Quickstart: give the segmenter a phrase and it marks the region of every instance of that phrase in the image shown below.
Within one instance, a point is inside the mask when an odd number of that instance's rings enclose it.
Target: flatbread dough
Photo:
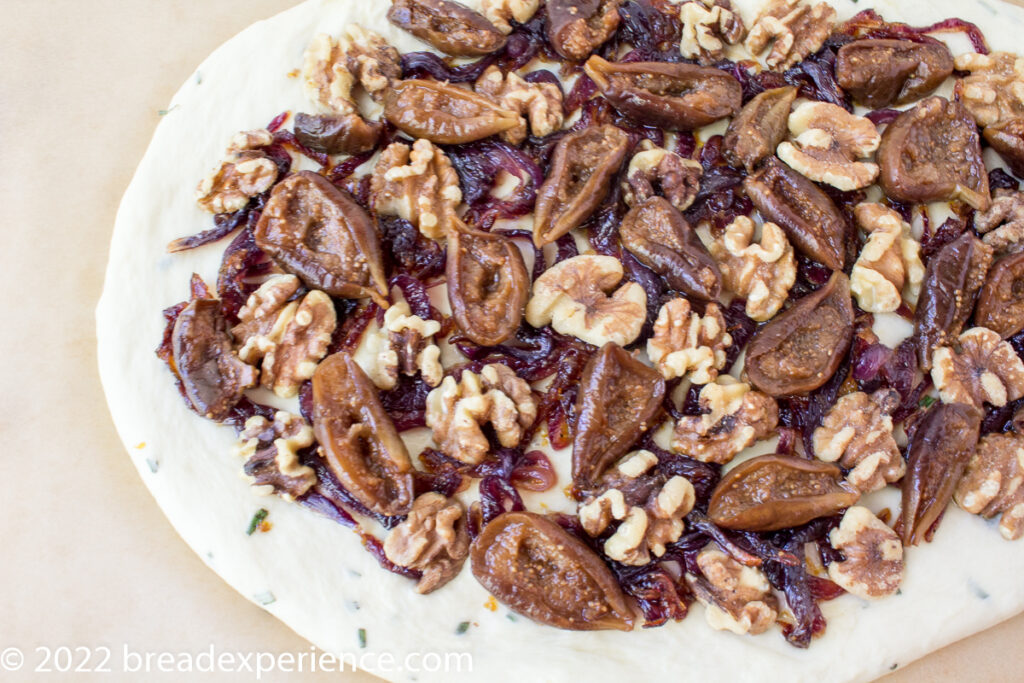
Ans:
[[[901,594],[869,604],[849,595],[822,605],[829,629],[805,651],[788,646],[777,629],[752,638],[709,629],[697,604],[686,621],[634,632],[567,632],[535,624],[494,603],[466,569],[453,582],[432,595],[418,596],[412,582],[382,570],[351,531],[302,507],[271,497],[257,497],[240,474],[242,463],[231,454],[234,431],[200,419],[185,407],[164,364],[153,353],[164,326],[159,309],[185,298],[192,271],[213,282],[226,241],[174,256],[164,250],[171,239],[209,227],[209,216],[195,207],[194,185],[216,163],[233,133],[265,125],[283,110],[308,110],[298,79],[288,73],[300,66],[304,47],[317,31],[337,33],[351,21],[379,31],[402,52],[427,48],[386,22],[387,1],[310,0],[290,10],[250,27],[214,52],[177,93],[126,193],[117,216],[105,289],[97,311],[100,373],[119,433],[141,476],[181,536],[229,584],[327,652],[360,656],[360,666],[390,680],[560,680],[567,675],[592,682],[651,679],[669,675],[711,683],[774,680],[829,682],[870,680],[958,639],[988,627],[1024,609],[1024,544],[1005,542],[992,524],[951,507],[934,543],[910,550]],[[830,0],[843,20],[873,6],[888,20],[924,25],[955,15],[981,25],[993,49],[1016,50],[1024,24],[1024,9],[985,0]],[[397,670],[377,654],[388,652],[399,663],[429,653],[470,653],[473,670],[438,672]],[[248,537],[244,531],[257,508],[268,508],[273,531]],[[569,479],[567,453],[553,457],[561,478],[554,499]],[[753,18],[760,0],[733,0],[748,21]],[[887,500],[871,498],[870,508],[899,507],[892,490]],[[959,35],[948,37],[955,54],[969,48]],[[536,510],[541,498],[526,492],[527,506]]]

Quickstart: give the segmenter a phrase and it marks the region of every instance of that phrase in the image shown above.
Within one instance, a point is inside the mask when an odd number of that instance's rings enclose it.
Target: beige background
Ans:
[[[123,452],[106,409],[96,370],[93,310],[101,288],[108,243],[117,204],[171,94],[209,52],[250,23],[288,7],[294,0],[0,0],[0,185],[3,316],[0,326],[0,376],[5,384],[0,401],[0,482],[0,651],[15,646],[26,652],[26,666],[17,677],[0,671],[0,680],[30,680],[38,646],[108,646],[114,650],[113,669],[118,670],[123,646],[134,652],[201,652],[213,644],[221,651],[307,652],[310,646],[279,622],[232,591],[189,550],[157,508]],[[1024,680],[1016,664],[1024,626],[1024,615],[899,670],[886,683]],[[369,675],[304,675],[301,680],[370,681]],[[248,676],[203,676],[208,680],[250,680]],[[137,681],[138,676],[108,674],[102,677]]]

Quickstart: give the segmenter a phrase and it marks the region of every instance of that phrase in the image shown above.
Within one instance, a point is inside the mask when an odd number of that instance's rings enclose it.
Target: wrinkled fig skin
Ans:
[[[368,214],[346,193],[318,174],[308,171],[301,171],[291,175],[275,186],[254,230],[255,243],[286,271],[300,277],[309,288],[322,290],[333,296],[345,298],[372,298],[381,303],[387,298],[387,286],[378,234]]]
[[[460,329],[475,343],[485,346],[500,344],[513,336],[520,325],[530,289],[530,279],[521,253],[512,241],[498,234],[472,230],[462,224],[449,233],[446,269],[447,290],[453,316]]]
[[[915,426],[908,449],[908,464],[902,487],[902,509],[899,529],[904,545],[916,545],[923,541],[930,541],[934,526],[951,500],[955,489],[977,445],[982,415],[980,410],[971,405],[935,403]]]
[[[958,336],[971,313],[985,278],[991,258],[991,250],[968,230],[956,240],[946,245],[931,258],[927,266],[919,300],[915,313],[915,336],[918,342],[919,360],[922,369],[930,370],[933,349],[949,344]]]
[[[623,0],[550,0],[546,3],[548,19],[546,25],[547,37],[552,46],[558,54],[568,60],[581,61],[585,59],[597,48],[611,37],[617,29],[621,19],[618,9]]]
[[[552,520],[532,512],[508,512],[498,516],[486,526],[470,548],[471,571],[482,586],[513,611],[542,624],[570,630],[631,630],[636,618],[614,576],[601,559],[587,546]]]
[[[664,380],[659,372],[643,363],[616,344],[609,342],[590,359],[582,374],[576,409],[577,419],[573,444],[572,467],[574,484],[578,490],[584,490],[594,485],[608,467],[629,450],[642,433],[653,425],[649,423],[659,409],[666,389]]]
[[[835,271],[826,285],[799,300],[787,310],[760,328],[752,339],[747,349],[745,370],[751,382],[764,393],[778,397],[805,393],[819,388],[831,378],[849,349],[852,339],[854,314],[847,275]]]
[[[597,208],[608,194],[630,147],[629,135],[613,125],[600,125],[565,135],[556,145],[546,180],[538,190],[534,220],[534,242],[538,247],[551,243],[583,223]]]
[[[312,377],[313,407],[313,428],[322,455],[342,486],[355,498],[373,512],[387,516],[408,514],[413,501],[413,469],[406,448],[391,419],[381,404],[375,387],[348,353],[340,352],[330,356],[320,363]]]
[[[498,51],[506,45],[507,38],[485,17],[462,4],[448,0],[393,0],[387,15],[389,21],[439,50],[453,56],[482,56]]]
[[[901,115],[886,127],[876,158],[880,167],[880,184],[889,198],[908,203],[922,203],[959,199],[979,210],[986,210],[990,204],[988,176],[982,156],[977,126],[963,104],[932,96]]]
[[[523,119],[515,112],[503,109],[488,99],[470,90],[451,84],[433,81],[413,79],[399,82],[386,93],[384,107],[384,115],[387,120],[403,132],[415,138],[422,138],[438,144],[461,144],[471,142],[504,132],[520,124]]]
[[[875,39],[863,39],[846,44],[839,49],[835,70],[838,82],[859,104],[874,109],[915,101],[931,93],[951,75],[954,68],[953,56],[947,47],[940,43],[918,43],[907,40]]]
[[[625,216],[620,227],[620,235],[623,245],[644,264],[663,277],[672,289],[693,297],[708,301],[716,301],[721,293],[721,276],[717,264],[693,229],[675,207],[665,198],[654,196],[632,208]]]
[[[988,144],[997,152],[1017,176],[1024,176],[1024,119],[1014,118],[1001,123],[988,126],[983,130],[983,136]]]
[[[990,270],[980,293],[975,311],[974,324],[990,329],[1000,334],[1004,339],[1012,336],[1024,329],[1024,250],[1006,256],[997,261]]]
[[[172,348],[174,368],[180,378],[188,400],[199,414],[216,421],[224,420],[241,398],[246,387],[254,386],[259,376],[255,368],[244,363],[234,354],[226,320],[221,312],[220,301],[213,299],[196,299],[183,309],[176,320],[172,334]]]
[[[346,116],[314,115],[298,113],[295,118],[294,133],[298,142],[312,150],[329,154],[358,154],[374,149],[383,131],[383,124],[376,122],[368,122],[355,113]]]
[[[846,234],[845,220],[831,199],[812,182],[789,167],[774,156],[768,158],[763,168],[744,181],[744,187],[751,200],[764,217],[782,227],[795,247],[806,256],[835,271],[844,269],[846,254],[845,242]]]
[[[774,155],[777,148],[785,139],[788,132],[788,119],[794,102],[798,94],[798,89],[792,86],[788,86],[763,92],[753,98],[731,122],[723,140],[723,154],[730,165],[737,168],[744,167],[750,174],[761,161]]]
[[[691,131],[737,113],[742,105],[742,86],[732,75],[719,69],[683,63],[645,62],[613,64],[595,55],[586,62],[585,70],[608,101],[620,112],[640,122],[669,130]]]
[[[709,502],[708,515],[719,527],[736,530],[762,532],[796,527],[818,518],[835,514],[857,502],[860,493],[844,486],[842,471],[834,464],[792,456],[778,455],[763,455],[751,459],[730,470],[717,485]]]

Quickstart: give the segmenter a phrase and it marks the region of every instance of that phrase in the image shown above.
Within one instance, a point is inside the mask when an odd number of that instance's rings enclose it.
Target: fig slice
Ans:
[[[957,403],[935,403],[913,428],[908,449],[908,465],[902,488],[902,509],[898,527],[904,545],[916,545],[922,541],[929,541],[942,515],[952,498],[955,488],[974,453],[979,437],[982,412],[974,406]]]
[[[768,220],[783,228],[795,248],[806,256],[833,270],[843,270],[846,257],[846,222],[832,200],[812,182],[783,163],[776,156],[767,159],[763,167],[744,181],[744,188],[757,209]]]
[[[387,516],[408,514],[413,502],[413,468],[405,445],[379,399],[376,388],[349,354],[338,352],[324,359],[317,368],[312,378],[313,426],[322,457],[341,485],[359,502],[374,513]]]
[[[660,372],[635,358],[620,346],[609,341],[589,361],[582,374],[577,402],[577,419],[573,443],[572,466],[574,485],[579,490],[585,490],[596,484],[605,470],[629,450],[642,433],[653,426],[651,420],[659,410],[665,393],[665,382]]]
[[[916,101],[938,88],[953,72],[954,60],[950,51],[943,43],[921,43],[908,40],[882,39],[862,39],[843,45],[838,51],[835,69],[837,81],[859,104],[875,109]]]
[[[748,347],[745,368],[748,377],[755,387],[768,394],[777,397],[805,393],[821,387],[832,377],[848,350],[852,341],[854,313],[847,275],[836,271],[824,286],[799,300],[790,308],[760,328],[753,337]]]
[[[599,556],[584,543],[550,519],[532,512],[506,512],[496,517],[483,529],[470,550],[471,569],[478,582],[501,602],[516,612],[542,624],[570,630],[631,630],[636,618],[615,577]]]
[[[991,203],[987,170],[983,159],[977,125],[963,104],[940,97],[930,97],[899,116],[884,131],[876,159],[881,169],[880,183],[887,196],[894,200],[918,204],[927,202],[960,200],[981,211],[987,210]]]
[[[1004,256],[995,263],[989,271],[979,297],[975,312],[974,324],[991,329],[1006,339],[1024,330],[1024,250]]]
[[[298,276],[310,289],[320,289],[333,296],[345,298],[372,298],[386,307],[387,288],[379,237],[370,217],[349,195],[318,174],[310,171],[300,171],[289,176],[275,186],[254,230],[256,245],[265,252],[284,270]]]
[[[386,93],[384,105],[384,117],[398,129],[416,139],[424,139],[441,144],[457,144],[468,143],[498,134],[521,125],[524,121],[517,112],[501,108],[489,99],[468,89],[444,82],[412,79],[398,82]]]
[[[538,190],[534,218],[534,243],[539,246],[554,242],[572,229],[580,226],[597,208],[608,194],[630,146],[629,135],[611,124],[590,127],[567,135],[558,142],[553,153],[548,175]]]
[[[984,127],[983,136],[988,143],[1002,158],[1017,177],[1024,176],[1024,118],[1014,118]]]
[[[546,5],[546,35],[550,44],[559,55],[568,60],[581,61],[602,44],[613,36],[619,26],[621,19],[619,8],[624,0],[547,0]]]
[[[723,528],[747,531],[772,531],[795,527],[817,518],[832,515],[855,504],[860,496],[859,492],[847,486],[843,481],[842,471],[834,464],[792,456],[770,454],[754,457],[731,469],[713,490],[707,514],[713,522]]]
[[[654,196],[633,207],[625,216],[620,227],[620,235],[623,245],[646,266],[663,277],[672,289],[693,297],[708,301],[716,301],[721,293],[721,276],[717,264],[696,233],[678,210],[665,198]]]
[[[530,289],[530,281],[521,252],[510,239],[499,234],[475,230],[456,220],[453,230],[449,230],[446,269],[447,290],[452,313],[457,325],[472,341],[483,346],[494,346],[511,338],[520,326]]]
[[[299,113],[295,115],[294,132],[299,143],[313,150],[333,154],[357,154],[373,150],[385,129],[382,123],[365,121],[360,115],[353,113],[344,116],[334,115],[313,115]]]
[[[392,0],[392,5],[386,14],[389,21],[439,50],[453,56],[483,56],[500,50],[507,42],[506,36],[481,14],[459,3],[448,0]]]
[[[792,106],[798,96],[798,89],[792,85],[762,92],[749,101],[730,123],[722,143],[722,151],[729,164],[737,168],[744,167],[750,174],[761,161],[774,155],[777,148],[786,138],[788,131],[788,121]]]

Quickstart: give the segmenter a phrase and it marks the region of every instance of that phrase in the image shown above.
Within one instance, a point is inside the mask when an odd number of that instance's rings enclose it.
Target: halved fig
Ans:
[[[614,576],[599,556],[584,543],[550,519],[531,512],[506,512],[492,520],[473,543],[470,554],[472,572],[482,586],[512,610],[539,623],[569,630],[631,630],[636,618]]]
[[[294,131],[297,140],[303,145],[313,150],[331,154],[357,154],[371,150],[375,147],[383,131],[383,124],[376,122],[368,122],[356,113],[343,116],[331,115],[313,115],[298,113],[295,118]]]
[[[665,392],[665,382],[660,372],[638,360],[618,345],[610,342],[606,344],[590,359],[581,376],[577,404],[577,419],[573,444],[572,467],[574,484],[580,491],[593,486],[608,467],[628,451],[643,432],[653,426],[650,422],[660,408]]]
[[[459,144],[471,142],[501,133],[522,124],[523,119],[518,113],[500,107],[487,98],[468,89],[442,82],[413,79],[398,82],[385,96],[384,115],[387,120],[403,132],[415,138],[422,138],[439,144]]]
[[[742,86],[732,75],[719,69],[683,63],[653,62],[611,63],[596,55],[589,58],[584,68],[603,95],[616,109],[640,122],[669,130],[692,131],[739,112],[742,103]]]
[[[993,330],[1006,339],[1024,330],[1024,250],[1006,256],[996,261],[989,271],[979,296],[975,312],[974,324]]]
[[[762,92],[748,102],[730,124],[724,137],[721,150],[729,164],[736,168],[744,167],[750,174],[761,161],[774,155],[777,148],[785,139],[788,132],[788,120],[793,104],[798,96],[798,89],[792,85]]]
[[[1024,176],[1024,118],[1015,118],[984,127],[983,136],[988,143],[1002,158],[1017,176]]]
[[[951,500],[955,489],[977,445],[982,415],[980,410],[971,405],[956,403],[935,403],[913,429],[908,450],[908,467],[902,486],[902,508],[899,529],[904,545],[915,545],[923,541],[929,541],[942,514]]]
[[[982,156],[977,125],[965,107],[958,102],[932,96],[896,118],[884,131],[877,157],[881,169],[880,183],[887,196],[895,200],[912,203],[961,200],[978,210],[987,210],[991,202],[987,172]]]
[[[929,260],[915,314],[915,335],[918,344],[919,364],[923,370],[930,370],[932,361],[932,353],[936,347],[951,345],[959,335],[971,314],[992,260],[992,248],[982,242],[971,231],[967,231],[954,241],[946,245]]]
[[[630,147],[629,135],[611,124],[590,127],[567,135],[556,144],[547,178],[538,190],[534,218],[534,243],[539,246],[551,243],[583,223],[596,209],[606,197]]]
[[[351,356],[343,351],[327,357],[319,364],[312,378],[313,426],[322,457],[341,485],[359,502],[373,512],[387,516],[404,515],[410,510],[414,498],[413,485],[413,468],[405,445],[379,399],[376,388]]]
[[[721,276],[717,264],[700,239],[679,211],[665,198],[654,196],[633,207],[625,216],[620,227],[620,237],[624,246],[643,263],[665,279],[671,288],[687,295],[708,301],[716,301],[721,293]]]
[[[746,461],[729,471],[712,492],[707,514],[718,526],[729,529],[748,531],[771,531],[795,527],[817,518],[832,515],[855,504],[860,496],[859,492],[845,484],[841,469],[834,464],[792,456],[780,455],[762,455]]]
[[[838,52],[835,69],[837,81],[859,104],[875,109],[915,101],[931,93],[951,75],[954,68],[953,55],[943,43],[922,43],[906,40],[884,39],[862,39],[843,45]]]
[[[322,290],[334,296],[348,298],[370,297],[379,302],[385,302],[388,292],[378,234],[368,214],[346,193],[320,175],[309,171],[301,171],[291,175],[275,186],[254,230],[255,243],[284,270],[300,277],[309,288]]]
[[[771,156],[759,171],[744,181],[744,187],[753,204],[765,218],[783,228],[795,248],[808,257],[833,270],[839,271],[844,268],[846,257],[846,221],[831,199],[812,182],[783,163],[777,157]]]
[[[755,387],[772,396],[786,396],[808,392],[820,387],[832,377],[848,350],[852,341],[854,313],[847,276],[841,272],[835,272],[823,287],[799,300],[790,308],[760,328],[748,345],[745,369],[748,377]]]
[[[392,5],[386,14],[389,21],[439,50],[453,56],[482,56],[498,51],[506,45],[507,37],[482,15],[459,3],[448,0],[392,0]]]
[[[457,221],[455,228],[448,233],[448,247],[446,267],[447,290],[453,317],[461,330],[475,343],[485,346],[500,344],[513,336],[520,325],[530,289],[530,281],[521,252],[511,240],[498,234],[475,230]]]
[[[568,60],[582,61],[598,47],[612,37],[619,25],[621,17],[618,10],[623,0],[550,0],[546,3],[547,11],[546,31],[548,40],[559,55]]]
[[[218,299],[197,299],[190,302],[179,314],[173,328],[171,342],[173,369],[181,380],[187,398],[199,415],[218,421],[225,419],[241,398],[245,389],[258,383],[259,373],[255,368],[241,361],[232,349],[232,341]]]

